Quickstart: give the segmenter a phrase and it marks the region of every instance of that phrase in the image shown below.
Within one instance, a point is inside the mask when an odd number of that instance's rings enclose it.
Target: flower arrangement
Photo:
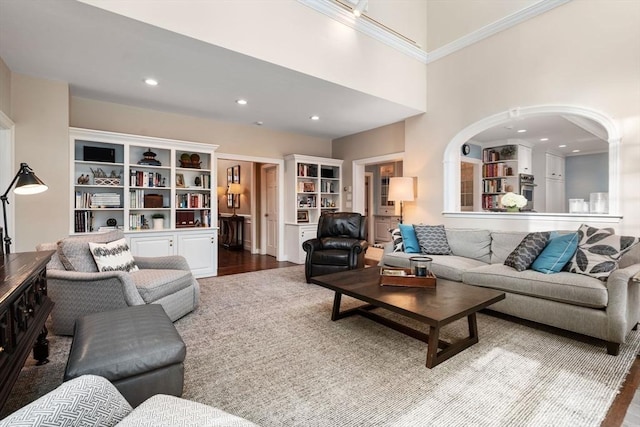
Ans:
[[[502,196],[501,203],[503,207],[510,208],[521,208],[527,205],[527,199],[522,195],[517,194],[509,192]]]

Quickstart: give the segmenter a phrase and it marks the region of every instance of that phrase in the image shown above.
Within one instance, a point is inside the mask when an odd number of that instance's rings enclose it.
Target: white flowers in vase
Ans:
[[[502,196],[501,203],[503,207],[508,208],[521,208],[527,205],[527,200],[523,195],[512,193],[514,192],[508,192]]]

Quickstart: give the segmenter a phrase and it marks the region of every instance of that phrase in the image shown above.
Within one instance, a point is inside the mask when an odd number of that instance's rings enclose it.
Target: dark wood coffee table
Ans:
[[[479,341],[476,316],[478,311],[505,298],[505,293],[495,290],[471,286],[443,279],[438,279],[436,288],[393,287],[379,285],[379,268],[372,267],[358,270],[352,270],[320,276],[312,277],[310,282],[335,291],[331,320],[335,321],[356,314],[361,315],[427,343],[426,367],[431,368],[459,353]],[[469,336],[454,343],[449,343],[439,339],[440,328],[466,316],[468,318]],[[425,323],[429,326],[429,334],[425,333],[371,312],[374,308],[382,308]],[[342,294],[364,301],[369,304],[347,310],[340,311],[341,298]]]

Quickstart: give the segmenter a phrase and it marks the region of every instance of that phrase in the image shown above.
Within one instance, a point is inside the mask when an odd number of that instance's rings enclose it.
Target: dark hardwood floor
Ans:
[[[222,276],[227,275],[269,269],[293,266],[298,265],[290,262],[278,262],[275,257],[264,255],[254,255],[247,251],[231,251],[219,246],[218,255],[218,276]]]
[[[293,266],[298,265],[290,262],[278,262],[275,257],[264,255],[253,255],[248,251],[230,251],[221,247],[218,252],[219,256],[218,261],[218,276],[228,275],[261,270]],[[640,384],[640,356],[635,361],[630,371],[620,392],[616,397],[608,412],[607,416],[603,422],[601,427],[618,427],[624,425],[633,425],[624,422],[626,416],[630,406],[637,412],[640,403],[632,402],[634,395]],[[509,320],[526,323],[532,327],[539,327],[545,330],[556,329],[524,321],[508,316]],[[492,311],[491,314],[501,317],[507,315],[501,315]],[[556,330],[556,333],[565,334],[566,331]],[[584,339],[584,336],[574,336],[575,339]]]

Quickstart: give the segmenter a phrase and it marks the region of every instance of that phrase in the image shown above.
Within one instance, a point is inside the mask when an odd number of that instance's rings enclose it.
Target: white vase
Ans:
[[[158,230],[162,230],[163,228],[164,218],[153,218],[153,229]]]

